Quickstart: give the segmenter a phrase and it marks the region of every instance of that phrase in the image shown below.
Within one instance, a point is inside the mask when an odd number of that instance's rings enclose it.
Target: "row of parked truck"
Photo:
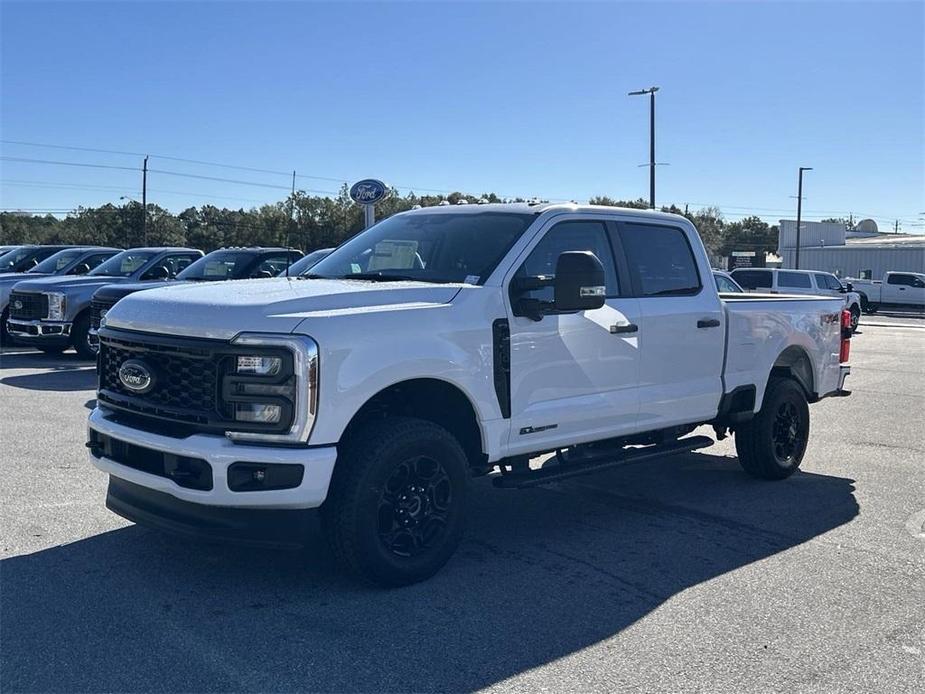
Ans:
[[[294,249],[257,247],[220,249],[205,256],[201,250],[173,247],[150,247],[125,250],[90,246],[20,246],[7,248],[0,258],[0,305],[3,340],[19,342],[49,353],[58,353],[72,346],[82,357],[94,358],[97,350],[96,332],[102,316],[121,298],[133,292],[181,283],[275,277],[280,274],[303,272],[329,251],[316,251],[306,256]]]

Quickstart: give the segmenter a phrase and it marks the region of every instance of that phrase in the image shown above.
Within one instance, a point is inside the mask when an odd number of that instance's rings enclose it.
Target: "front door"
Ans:
[[[630,432],[635,428],[638,404],[636,389],[639,365],[639,348],[636,333],[632,331],[639,321],[638,299],[620,296],[626,279],[617,275],[607,222],[582,216],[551,221],[514,272],[513,277],[554,276],[556,263],[560,254],[567,251],[592,251],[605,268],[606,302],[600,309],[564,314],[546,313],[539,321],[517,314],[517,296],[511,297],[510,309],[511,387],[511,426],[509,438],[509,455],[552,449],[562,445],[606,438]],[[552,302],[552,286],[518,295],[523,298]]]
[[[888,304],[905,304],[920,305],[925,304],[925,284],[915,274],[895,273],[890,273],[886,282],[882,284],[881,302]]]

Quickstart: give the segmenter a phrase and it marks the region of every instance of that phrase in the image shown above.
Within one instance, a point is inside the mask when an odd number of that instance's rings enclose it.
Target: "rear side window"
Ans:
[[[891,274],[888,279],[887,283],[892,285],[913,286],[914,284],[914,277],[910,275],[898,274]]]
[[[832,275],[821,273],[816,273],[815,277],[817,285],[820,288],[839,291],[843,288],[837,278]]]
[[[781,287],[804,288],[812,288],[812,286],[809,274],[782,271],[778,273],[778,286]]]
[[[620,227],[620,235],[630,271],[642,296],[656,296],[696,294],[702,287],[692,250],[683,231],[675,227],[630,223],[622,223]]]
[[[732,275],[736,282],[746,289],[754,289],[763,288],[770,289],[772,285],[770,271],[760,270],[734,270]]]

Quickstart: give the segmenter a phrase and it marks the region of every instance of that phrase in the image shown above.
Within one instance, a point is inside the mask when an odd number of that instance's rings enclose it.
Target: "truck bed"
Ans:
[[[789,350],[788,356],[797,359],[803,354],[809,361],[812,382],[811,389],[814,396],[821,397],[838,389],[840,374],[839,353],[841,338],[840,316],[845,304],[841,297],[818,297],[802,295],[735,293],[721,293],[720,297],[726,313],[727,338],[724,371],[724,392],[729,393],[740,387],[756,384],[755,410],[760,408],[768,373],[785,350]]]

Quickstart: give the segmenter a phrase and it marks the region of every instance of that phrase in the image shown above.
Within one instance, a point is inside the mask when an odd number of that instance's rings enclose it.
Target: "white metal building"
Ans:
[[[887,270],[925,273],[925,235],[885,234],[873,230],[847,231],[843,224],[815,222],[801,222],[800,269],[820,270],[834,273],[841,277],[866,277],[879,280]],[[783,257],[783,268],[795,268],[796,222],[792,220],[780,220],[779,254]]]

